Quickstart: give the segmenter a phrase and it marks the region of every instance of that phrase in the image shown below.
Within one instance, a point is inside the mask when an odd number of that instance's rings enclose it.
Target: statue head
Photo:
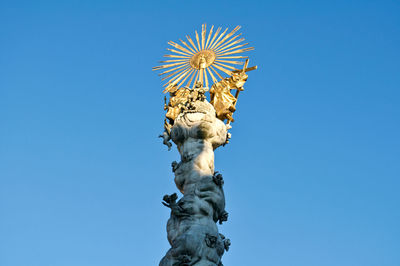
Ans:
[[[244,72],[239,72],[237,73],[233,73],[232,77],[231,78],[232,81],[235,86],[235,87],[239,88],[243,87],[244,83],[247,81],[248,75]]]
[[[204,54],[201,54],[199,58],[199,68],[201,69],[205,69],[207,67],[207,63],[206,58]]]

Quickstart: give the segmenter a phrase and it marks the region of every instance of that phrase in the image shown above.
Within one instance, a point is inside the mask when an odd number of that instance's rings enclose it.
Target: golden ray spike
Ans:
[[[164,85],[164,86],[169,83],[169,82],[175,78],[176,78],[181,74],[188,69],[190,68],[187,66],[182,69],[180,69],[171,74],[168,75],[168,76],[161,79],[162,81],[167,79],[170,78],[172,78],[165,84]],[[175,75],[175,77],[171,77],[173,76]]]
[[[198,50],[201,51],[202,50],[201,47],[199,37],[197,30],[196,29],[195,34],[198,47]]]
[[[157,75],[161,76],[172,71],[182,68],[189,65],[187,62],[186,64],[172,68],[173,69],[169,69]]]
[[[214,47],[214,49],[216,49],[221,45],[229,38],[234,34],[241,28],[240,26],[236,26],[234,29],[218,42]]]
[[[222,45],[213,51],[216,52],[214,53],[222,51],[228,48],[241,42],[245,40],[244,38],[241,38],[237,40],[234,39],[237,37],[239,37],[239,35],[238,35],[233,38],[229,40]]]
[[[167,87],[163,90],[163,92],[164,94],[168,92],[171,92],[171,89],[173,89],[173,86],[169,86]]]
[[[206,24],[203,24],[202,27],[202,34],[201,38],[202,50],[204,50],[205,41],[206,31]]]
[[[219,71],[217,71],[211,66],[210,65],[210,69],[213,70],[220,79],[224,79],[223,78],[218,72]]]
[[[203,68],[199,70],[199,77],[198,81],[200,81],[203,85],[203,75],[204,71],[203,73]]]
[[[191,56],[191,54],[189,54],[179,51],[173,49],[167,48],[168,52],[169,51],[183,55],[186,55]]]
[[[192,81],[194,76],[195,76],[196,71],[197,70],[193,69],[194,70],[192,74],[190,75],[192,75],[190,79],[186,85],[186,87],[189,87]]]
[[[232,41],[237,37],[241,36],[239,35],[235,36],[235,37],[231,39],[223,45],[221,46],[217,49],[215,49],[215,53],[216,52],[222,51],[232,46],[233,45],[237,44],[245,40],[245,38],[242,38],[237,40],[233,42],[230,41]]]
[[[248,47],[250,48],[246,48],[230,52],[229,52],[222,54],[221,55],[221,56],[226,55],[236,54],[241,53],[252,50],[254,50],[254,48],[252,47]]]
[[[188,65],[180,67],[180,69],[175,68],[168,71],[168,72],[172,72],[170,71],[177,70],[172,73],[166,76],[161,79],[162,81],[169,78],[178,73],[186,70],[189,66],[190,65]],[[161,75],[163,74],[158,74]],[[164,74],[166,74],[165,72]]]
[[[174,73],[176,74],[168,80],[165,84],[162,85],[165,86],[170,83],[174,80],[180,76],[178,75],[180,75],[188,69],[190,69],[190,67],[185,67],[184,69],[180,69],[178,73]]]
[[[193,47],[191,47],[184,41],[180,39],[179,39],[189,50],[190,48],[191,53],[192,51],[194,55],[196,52],[196,51],[191,48]]]
[[[214,67],[218,69],[226,74],[230,76],[232,75],[232,72],[216,64],[214,64]]]
[[[249,57],[247,56],[218,56],[215,58],[222,59],[245,59]]]
[[[198,79],[199,74],[199,70],[196,70],[196,75],[195,80],[193,84],[193,88],[192,86],[193,89],[196,82]]]
[[[164,65],[153,67],[153,70],[157,70],[171,67],[179,65],[184,64],[184,62],[178,62],[180,63],[176,63]]]
[[[214,83],[219,82],[217,80],[212,73],[210,69],[211,68],[207,68],[207,70],[209,73]]]
[[[175,91],[174,86],[175,88],[175,84],[170,83],[170,84],[167,85],[163,91],[163,93],[172,92],[170,91]]]
[[[207,73],[206,69],[203,69],[205,79],[205,83],[206,87],[209,87],[208,76],[207,78]]]
[[[181,69],[183,70],[176,71],[173,73],[169,75],[167,76],[169,77],[165,77],[161,79],[163,81],[168,78],[169,78],[174,75],[178,73],[178,74],[175,78],[181,74],[182,74],[182,71],[185,71],[189,69],[190,68],[185,67],[187,68]],[[166,85],[165,83],[164,86]]]
[[[214,47],[218,44],[220,39],[224,36],[228,29],[227,27],[224,32],[219,35],[217,39],[214,43],[210,48],[210,49],[214,49]]]
[[[172,73],[162,78],[161,81],[163,81],[177,74],[179,75],[183,71],[187,70],[187,67],[185,67],[185,68],[177,70],[178,71],[175,71]]]
[[[196,51],[197,53],[198,51],[197,49],[196,46],[193,41],[188,34],[186,37],[190,43],[194,48]]]
[[[184,79],[178,84],[178,88],[180,88],[182,85],[184,83],[194,70],[195,69],[191,69],[188,74],[189,75],[186,75]]]
[[[214,42],[215,39],[217,35],[218,35],[222,28],[220,27],[218,27],[216,32],[215,32],[211,41],[212,42],[210,42],[208,47],[206,47],[206,49],[210,49],[210,48]]]
[[[178,62],[189,62],[189,60],[187,59],[174,59],[172,60],[167,60],[159,61],[159,63],[163,63]]]
[[[210,30],[206,43],[205,48],[206,50],[209,43],[212,33],[214,25],[212,25]]]
[[[177,75],[169,80],[167,83],[162,86],[164,86],[168,84],[168,88],[172,83],[172,86],[176,85],[190,70],[192,68],[187,68],[189,69],[185,69],[183,73],[182,72]]]
[[[171,58],[181,58],[190,59],[190,57],[189,56],[185,56],[173,55],[164,55],[164,57]]]
[[[187,64],[187,62],[178,62],[176,63],[166,64],[154,67],[153,66],[153,70],[158,70],[172,67],[180,65]]]
[[[249,44],[250,43],[243,43],[245,44],[241,44],[234,47],[232,47],[228,49],[221,51],[220,51],[215,54],[221,54],[229,51],[238,49],[245,46]]]
[[[169,41],[168,44],[189,54],[193,54],[192,52],[178,44],[172,41]]]
[[[231,66],[220,63],[215,62],[215,64],[228,69],[235,70],[236,70],[236,68]]]
[[[239,61],[224,60],[216,59],[215,62],[219,62],[231,64],[238,65],[243,65],[243,62]]]

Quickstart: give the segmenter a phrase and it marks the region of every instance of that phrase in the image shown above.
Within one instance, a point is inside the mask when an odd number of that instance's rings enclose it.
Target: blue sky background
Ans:
[[[161,205],[162,195],[176,192],[169,163],[179,158],[176,150],[168,152],[157,137],[163,126],[163,97],[160,79],[151,69],[161,59],[169,40],[176,40],[201,28],[202,22],[231,28],[241,24],[243,35],[257,49],[250,53],[250,65],[258,65],[259,69],[250,73],[245,92],[240,95],[230,144],[216,151],[216,169],[223,172],[229,221],[220,226],[220,231],[232,240],[232,247],[222,260],[226,266],[262,265],[287,266],[400,266],[400,260],[400,91],[400,3],[395,1],[114,1],[69,0],[65,1],[0,1],[0,266],[156,266],[169,247],[165,229],[170,210]]]

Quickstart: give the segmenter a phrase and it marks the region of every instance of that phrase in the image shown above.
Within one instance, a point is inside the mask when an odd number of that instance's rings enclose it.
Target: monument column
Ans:
[[[165,56],[173,59],[162,61],[163,65],[152,69],[157,70],[166,69],[159,75],[166,75],[163,79],[170,78],[164,91],[169,93],[169,102],[165,96],[166,118],[164,122],[164,131],[161,136],[169,150],[172,146],[170,140],[175,143],[180,154],[180,162],[172,161],[172,171],[175,177],[174,181],[182,196],[179,200],[177,194],[165,195],[162,203],[172,210],[167,225],[167,236],[171,247],[161,261],[159,266],[177,266],[194,265],[199,266],[222,265],[221,259],[224,252],[228,250],[231,241],[219,232],[216,223],[221,224],[228,219],[228,214],[225,209],[225,197],[223,189],[224,181],[222,175],[214,170],[214,150],[220,146],[227,144],[230,137],[228,131],[231,127],[230,123],[234,121],[232,116],[236,109],[237,97],[248,77],[246,72],[256,69],[256,67],[247,68],[248,59],[244,62],[235,60],[248,58],[237,54],[254,49],[252,47],[242,48],[245,44],[238,44],[245,39],[237,39],[240,34],[233,36],[241,27],[234,28],[230,33],[226,34],[227,30],[220,34],[220,27],[213,34],[213,25],[207,35],[206,26],[203,25],[200,39],[196,31],[197,46],[189,36],[187,36],[188,43],[181,40],[182,45],[172,42],[168,43],[176,49],[167,49],[175,54]],[[214,82],[209,90],[208,77]],[[244,65],[239,70],[230,65]],[[223,78],[224,73],[229,77]],[[236,90],[235,96],[231,93]],[[215,76],[220,77],[219,82]],[[188,77],[188,82],[183,86]]]

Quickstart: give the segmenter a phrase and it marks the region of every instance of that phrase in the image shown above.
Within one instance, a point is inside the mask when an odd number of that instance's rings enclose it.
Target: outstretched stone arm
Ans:
[[[170,151],[172,146],[172,143],[170,142],[171,138],[167,131],[164,131],[160,136],[159,134],[159,138],[162,138],[163,140],[163,144],[167,146],[168,147],[168,151]]]

